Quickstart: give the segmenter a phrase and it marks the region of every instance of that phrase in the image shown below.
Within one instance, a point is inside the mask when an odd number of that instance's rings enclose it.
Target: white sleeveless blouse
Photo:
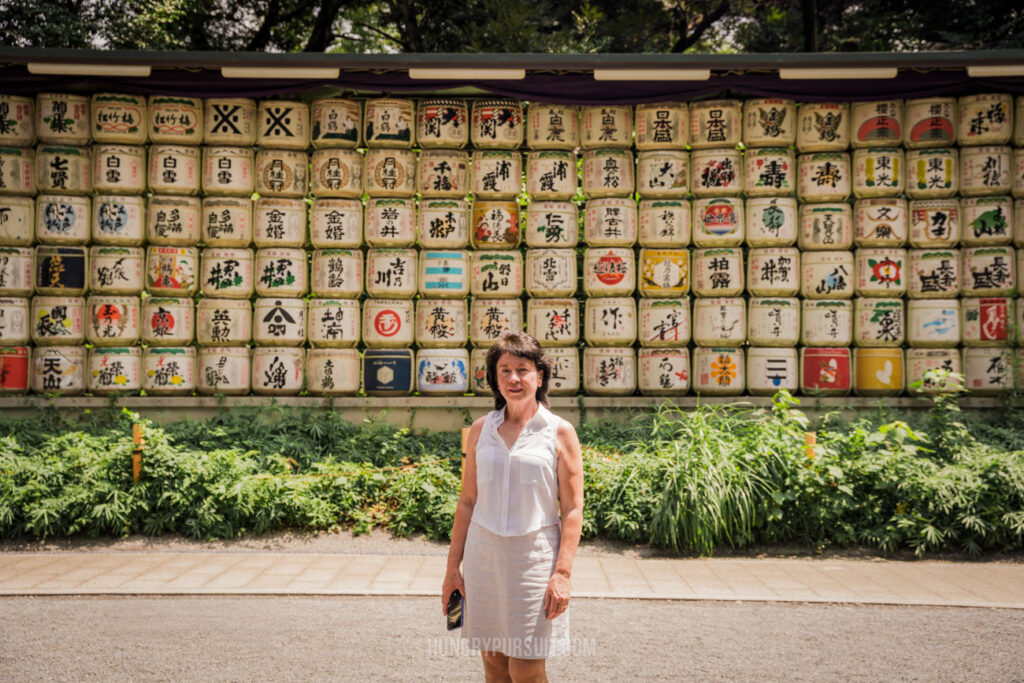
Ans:
[[[504,423],[505,409],[491,411],[486,417],[476,446],[477,498],[471,519],[494,534],[504,536],[521,536],[545,527],[559,524],[557,432],[562,421],[541,404],[536,414],[526,423],[510,451],[497,430]]]

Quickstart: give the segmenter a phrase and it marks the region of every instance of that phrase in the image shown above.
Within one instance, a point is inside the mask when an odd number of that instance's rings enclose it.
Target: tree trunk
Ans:
[[[303,50],[305,52],[325,52],[330,46],[334,38],[333,25],[344,0],[320,0],[318,11],[309,40]]]
[[[818,52],[818,31],[817,0],[802,0],[803,29],[804,43],[804,52]]]

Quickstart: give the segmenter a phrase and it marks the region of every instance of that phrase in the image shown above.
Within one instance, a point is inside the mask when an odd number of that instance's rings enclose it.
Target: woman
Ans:
[[[457,589],[465,596],[463,634],[471,648],[481,651],[487,681],[546,681],[545,659],[569,650],[568,614],[571,568],[582,530],[583,481],[581,447],[573,426],[550,412],[546,406],[550,366],[537,340],[526,334],[507,331],[489,350],[486,357],[487,380],[495,397],[495,410],[475,421],[469,432],[460,499],[456,511],[442,592],[442,609],[446,608],[450,594]]]

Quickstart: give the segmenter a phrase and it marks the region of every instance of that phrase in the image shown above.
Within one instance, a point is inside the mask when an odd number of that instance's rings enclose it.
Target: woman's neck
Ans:
[[[536,414],[540,405],[535,398],[528,401],[517,401],[516,403],[506,402],[505,411],[505,422],[517,424],[524,424]]]

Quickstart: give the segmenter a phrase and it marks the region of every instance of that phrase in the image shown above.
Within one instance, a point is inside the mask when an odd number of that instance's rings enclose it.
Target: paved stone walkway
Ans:
[[[1024,609],[1024,564],[990,562],[964,563],[933,561],[910,562],[867,560],[769,559],[644,559],[578,557],[574,565],[573,588],[575,597],[925,605]],[[182,595],[438,595],[446,564],[443,556],[254,552],[1,552],[0,557],[0,595]]]

